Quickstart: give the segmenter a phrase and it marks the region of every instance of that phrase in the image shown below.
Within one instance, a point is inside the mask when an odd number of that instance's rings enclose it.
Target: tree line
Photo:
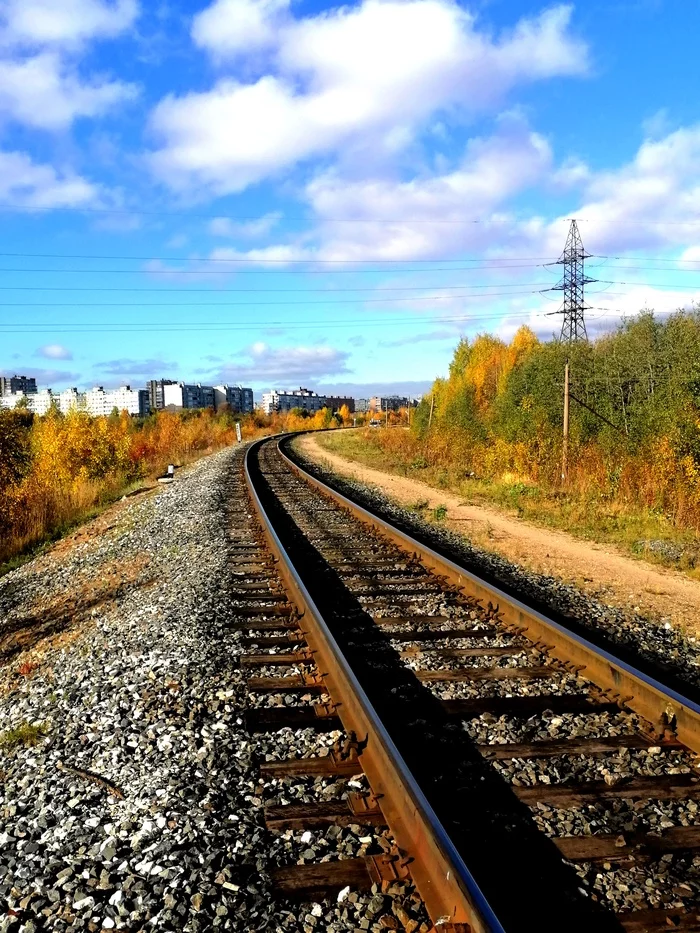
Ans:
[[[456,347],[446,378],[438,378],[419,405],[413,425],[414,453],[428,465],[461,466],[467,474],[492,479],[509,474],[526,483],[540,483],[552,488],[561,483],[564,368],[569,360],[571,398],[569,491],[594,489],[598,494],[664,510],[676,521],[700,528],[700,308],[678,312],[662,318],[647,310],[594,340],[567,345],[554,341],[541,342],[527,326],[520,329],[509,343],[484,333],[471,341],[463,338]]]

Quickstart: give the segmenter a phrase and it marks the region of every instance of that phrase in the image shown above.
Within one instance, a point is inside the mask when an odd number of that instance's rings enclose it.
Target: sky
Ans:
[[[558,260],[575,217],[588,254],[587,327],[592,336],[647,307],[663,315],[700,299],[700,110],[696,58],[700,5],[682,0],[599,0],[555,5],[523,0],[362,0],[342,6],[307,0],[0,0],[0,372],[35,375],[43,387],[141,385],[150,378],[239,383],[261,390],[298,386],[363,395],[389,391],[418,394],[445,371],[458,338],[488,331],[508,340],[523,323],[547,340],[561,330]]]

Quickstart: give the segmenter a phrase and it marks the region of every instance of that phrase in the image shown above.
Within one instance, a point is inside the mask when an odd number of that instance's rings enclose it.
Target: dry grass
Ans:
[[[468,503],[495,506],[509,514],[538,525],[567,531],[584,539],[621,546],[625,551],[655,563],[679,569],[700,580],[700,540],[695,526],[685,523],[683,515],[647,505],[645,490],[638,488],[633,495],[630,478],[617,493],[601,492],[600,464],[595,457],[583,458],[576,468],[566,492],[542,475],[537,483],[525,469],[512,469],[512,459],[503,458],[507,469],[491,468],[492,474],[474,475],[468,455],[457,442],[451,445],[441,438],[430,447],[407,430],[360,429],[319,435],[318,444],[327,450],[375,469],[422,481],[436,489],[459,495]]]
[[[33,724],[25,722],[14,728],[6,730],[0,733],[0,749],[9,752],[19,747],[32,746],[36,746],[41,738],[45,736],[47,732],[47,728],[43,723]]]

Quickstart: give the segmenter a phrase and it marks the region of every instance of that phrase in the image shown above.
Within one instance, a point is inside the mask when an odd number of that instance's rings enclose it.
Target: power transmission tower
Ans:
[[[571,221],[565,248],[559,260],[554,264],[563,266],[563,275],[561,281],[551,290],[564,292],[563,304],[558,313],[564,314],[560,339],[561,343],[571,343],[578,340],[587,340],[584,312],[586,308],[584,297],[584,286],[597,281],[585,275],[584,262],[590,255],[585,252],[576,220]]]

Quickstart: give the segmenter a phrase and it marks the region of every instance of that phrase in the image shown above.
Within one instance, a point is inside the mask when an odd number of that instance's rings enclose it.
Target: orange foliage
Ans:
[[[132,483],[163,473],[168,463],[183,464],[236,442],[235,422],[239,419],[244,441],[267,434],[338,426],[338,420],[327,408],[306,419],[292,414],[265,416],[259,413],[238,417],[228,412],[216,414],[211,410],[174,412],[160,412],[141,421],[133,419],[125,412],[104,417],[93,417],[76,409],[65,416],[53,411],[42,417],[35,417],[27,429],[31,455],[28,467],[16,482],[5,482],[0,490],[0,561],[7,559],[86,516],[93,509],[114,500]],[[0,433],[5,432],[8,440],[18,434],[10,412],[0,422]]]

